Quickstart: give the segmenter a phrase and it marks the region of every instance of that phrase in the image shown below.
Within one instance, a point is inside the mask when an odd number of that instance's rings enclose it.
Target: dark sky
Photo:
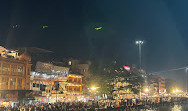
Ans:
[[[188,30],[188,0],[107,0],[11,0],[5,0],[0,2],[0,42],[3,46],[12,48],[19,47],[37,47],[51,50],[63,57],[75,57],[87,59],[96,58],[102,60],[115,58],[127,64],[138,64],[138,47],[135,43],[135,40],[144,40],[145,42],[142,48],[142,55],[143,67],[149,72],[153,72],[180,67],[188,66]],[[102,30],[95,30],[94,27],[103,26]],[[176,72],[172,72],[171,77],[178,75]],[[42,29],[42,25],[47,25],[49,28]],[[20,26],[16,28],[10,27],[17,24]],[[183,77],[183,72],[180,76]]]

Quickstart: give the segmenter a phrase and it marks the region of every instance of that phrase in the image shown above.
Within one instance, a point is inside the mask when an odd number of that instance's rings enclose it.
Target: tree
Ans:
[[[92,85],[99,87],[98,92],[99,90],[99,94],[105,94],[112,95],[113,91],[118,91],[119,92],[120,90],[124,90],[128,89],[132,91],[134,94],[138,94],[138,93],[140,90],[140,85],[143,84],[143,79],[139,73],[139,72],[134,70],[130,71],[125,70],[123,67],[123,65],[117,63],[117,61],[114,61],[107,65],[103,65],[105,64],[99,66],[98,68],[99,65],[95,64],[92,64],[90,67],[89,72],[89,76],[87,77],[85,77],[85,83],[86,83],[88,87],[92,87]],[[115,90],[114,89],[114,85],[118,83],[116,82],[124,83],[128,83],[128,85],[119,87]]]
[[[126,82],[127,83],[129,84],[125,86],[120,86],[120,88],[117,88],[116,91],[125,90],[129,89],[130,90],[135,94],[138,94],[140,90],[140,86],[143,84],[144,80],[139,72],[140,71],[134,70],[128,71],[123,68],[123,65],[119,64],[115,61],[112,62],[112,63],[105,68],[104,72],[105,72],[104,74],[110,79],[111,79],[114,84],[116,84],[118,82],[122,83],[122,84]]]

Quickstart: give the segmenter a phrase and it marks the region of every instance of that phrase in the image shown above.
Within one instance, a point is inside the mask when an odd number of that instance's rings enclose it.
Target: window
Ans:
[[[0,69],[0,74],[1,72],[1,68]],[[0,65],[1,66],[1,62]]]
[[[9,81],[7,77],[3,77],[2,80],[2,87],[4,88],[8,88],[8,81]]]
[[[30,75],[30,68],[28,68],[27,76],[28,75]]]
[[[41,91],[45,91],[46,87],[46,85],[42,85],[41,83],[40,89]]]
[[[10,88],[13,89],[15,88],[16,82],[16,78],[10,78]]]
[[[81,83],[81,78],[80,79],[79,77],[78,82]]]
[[[22,79],[20,78],[17,79],[17,84],[18,88],[21,88],[22,86]]]
[[[72,76],[71,78],[70,76],[68,81],[71,82],[72,82]]]
[[[33,83],[33,87],[36,87],[36,83]]]
[[[73,63],[70,61],[67,63],[70,65]]]
[[[37,84],[37,87],[39,87],[39,84]]]
[[[13,64],[11,66],[11,72],[12,74],[16,74],[17,72],[17,66]]]
[[[8,64],[4,63],[3,65],[2,63],[2,69],[3,73],[9,73],[10,71],[10,64]]]
[[[86,69],[83,69],[83,72],[86,72]]]
[[[19,74],[23,74],[23,66],[20,66],[19,64],[18,68],[18,72]]]
[[[69,73],[65,71],[64,74],[67,75]]]
[[[14,78],[10,78],[10,86],[14,86],[16,82],[16,79]]]
[[[40,84],[40,88],[44,87],[43,86],[43,84]]]

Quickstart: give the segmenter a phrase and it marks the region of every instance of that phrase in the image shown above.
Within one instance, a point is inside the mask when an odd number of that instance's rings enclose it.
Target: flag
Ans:
[[[128,66],[124,66],[126,65],[123,66],[125,70],[130,71],[130,67]]]

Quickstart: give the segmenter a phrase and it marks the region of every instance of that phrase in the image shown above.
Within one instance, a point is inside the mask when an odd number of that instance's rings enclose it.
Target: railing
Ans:
[[[80,83],[81,84],[83,82],[79,81],[72,81],[68,80],[67,82],[74,83]]]

